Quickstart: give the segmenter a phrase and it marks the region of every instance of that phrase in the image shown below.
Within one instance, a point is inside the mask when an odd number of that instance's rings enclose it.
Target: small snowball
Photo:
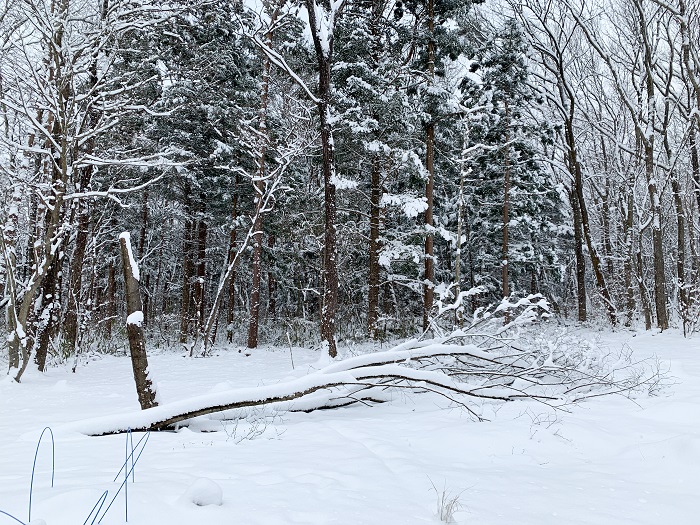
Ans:
[[[234,385],[232,383],[228,381],[224,381],[216,384],[209,390],[209,393],[219,393],[228,391],[234,389]]]
[[[198,478],[188,489],[184,495],[184,499],[193,503],[198,506],[218,505],[218,506],[222,505],[223,497],[223,493],[221,487],[216,483],[210,479],[206,478]]]
[[[53,390],[61,392],[69,390],[68,384],[67,380],[60,380],[56,382],[57,383],[53,386]]]

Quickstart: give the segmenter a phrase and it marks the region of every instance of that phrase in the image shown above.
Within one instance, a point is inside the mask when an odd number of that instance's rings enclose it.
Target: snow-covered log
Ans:
[[[465,409],[477,420],[482,420],[476,402],[504,402],[522,399],[536,400],[560,408],[589,397],[632,391],[641,386],[652,386],[659,381],[658,370],[635,366],[628,360],[610,364],[609,354],[577,352],[551,345],[524,351],[494,342],[488,349],[472,344],[451,344],[446,340],[421,342],[412,340],[388,351],[362,355],[336,362],[300,378],[275,384],[249,388],[242,388],[195,397],[137,412],[85,420],[72,424],[71,429],[90,435],[114,434],[128,431],[164,430],[187,425],[187,421],[195,417],[218,414],[218,418],[246,417],[241,409],[264,407],[277,411],[309,411],[343,406],[359,402],[369,403],[386,401],[392,391],[399,389],[415,392],[432,392]]]

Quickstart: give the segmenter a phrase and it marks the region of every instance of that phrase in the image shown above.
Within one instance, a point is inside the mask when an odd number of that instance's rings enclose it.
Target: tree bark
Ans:
[[[503,207],[502,216],[502,254],[501,267],[502,273],[501,277],[502,283],[502,296],[504,299],[510,297],[509,274],[509,210],[510,200],[509,202],[511,169],[510,162],[510,148],[508,144],[510,140],[510,135],[508,129],[510,122],[510,116],[508,102],[506,98],[505,105],[505,110],[506,130],[505,141],[506,145],[504,159]],[[510,321],[507,311],[504,317],[504,325]]]
[[[423,332],[427,331],[429,327],[429,321],[434,299],[434,240],[432,230],[434,225],[433,220],[434,169],[435,149],[435,122],[431,116],[429,121],[426,125],[425,135],[426,149],[426,169],[428,176],[425,190],[427,205],[424,220],[426,231],[424,254],[423,310]],[[428,32],[427,54],[428,64],[428,82],[431,86],[434,78],[436,45],[434,32],[435,26],[434,0],[428,0],[427,28]]]
[[[197,259],[196,270],[195,293],[194,302],[196,306],[196,314],[197,328],[200,332],[204,323],[206,303],[206,249],[208,228],[204,218],[201,218],[197,227]],[[204,199],[203,194],[200,198]]]
[[[333,53],[333,39],[332,28],[325,34],[321,34],[320,27],[325,21],[317,20],[316,9],[318,5],[315,0],[305,0],[309,19],[309,26],[314,46],[318,70],[318,96],[316,104],[319,116],[324,188],[324,209],[325,229],[324,234],[323,299],[321,318],[321,340],[331,357],[336,357],[337,353],[335,331],[338,291],[336,217],[337,213],[335,175],[334,144],[330,119],[331,101],[331,68]]]
[[[59,268],[61,260],[54,256],[46,277],[43,279],[40,293],[41,309],[37,326],[35,345],[35,362],[40,372],[45,371],[48,354],[48,350],[55,326],[57,325],[58,318],[60,311],[60,291],[58,281]]]
[[[565,125],[566,139],[568,151],[566,160],[571,174],[574,180],[573,188],[580,217],[581,231],[587,247],[593,270],[600,293],[607,311],[609,321],[614,326],[617,321],[617,312],[608,288],[606,282],[601,266],[601,262],[591,236],[590,223],[583,190],[583,178],[582,169],[577,157],[576,142],[575,134],[572,120],[567,120]]]
[[[90,221],[90,211],[87,203],[79,200],[76,205],[78,216],[78,222],[75,246],[70,264],[70,275],[67,306],[64,321],[62,341],[62,354],[66,357],[75,353],[78,335],[79,313],[79,304],[82,287],[82,274],[85,258],[85,253],[88,241]],[[80,191],[86,191],[90,184],[94,170],[94,166],[85,166],[79,170],[79,187]],[[92,54],[90,65],[90,75],[89,85],[93,90],[98,83],[98,75],[97,66],[99,51],[95,49]],[[95,148],[95,139],[91,137],[87,142],[85,148],[87,155],[93,155]],[[94,126],[99,119],[99,112],[94,110],[89,113],[89,123]],[[103,0],[100,15],[101,22],[107,17],[108,0]],[[146,190],[145,200],[148,194]]]
[[[141,225],[139,238],[138,251],[138,259],[143,260],[144,253],[149,219],[149,212],[148,205],[149,193],[148,189],[145,189],[143,195],[142,207],[141,214]]]
[[[276,315],[276,289],[277,285],[275,275],[271,268],[270,268],[267,274],[268,284],[268,310],[267,314],[269,319],[275,319]],[[273,253],[275,242],[275,236],[272,234],[268,234],[268,248],[271,254]]]
[[[108,268],[106,302],[106,311],[105,330],[106,338],[109,339],[112,337],[112,331],[113,325],[116,315],[116,273],[114,261],[110,260]]]
[[[700,158],[698,151],[696,136],[697,125],[692,122],[689,134],[689,144],[691,156],[691,168],[694,185],[694,192],[699,212],[700,210]]]
[[[467,152],[469,131],[466,125],[463,134],[463,149],[461,158],[462,166],[460,170],[460,178],[457,205],[457,229],[454,266],[454,277],[456,289],[456,296],[458,299],[461,291],[462,271],[461,273],[462,259],[462,239],[464,220],[465,200],[464,189],[465,179],[471,169],[467,167]],[[465,312],[464,304],[460,304],[455,311],[455,323],[458,328],[463,328],[464,310]]]
[[[634,200],[632,188],[635,181],[631,180],[628,185],[627,196],[622,199],[626,199],[626,203],[623,207],[625,213],[624,218],[624,244],[625,248],[624,267],[624,276],[626,299],[626,326],[632,326],[635,309],[635,294],[632,277],[634,252],[633,243],[634,205]]]
[[[654,48],[655,44],[649,40],[648,23],[642,0],[634,0],[633,4],[638,14],[638,26],[642,44],[641,57],[644,67],[644,74],[647,121],[637,123],[637,134],[643,145],[646,178],[652,217],[652,237],[654,280],[654,298],[658,327],[662,330],[668,329],[669,325],[667,306],[667,295],[665,277],[663,236],[662,235],[662,212],[659,191],[655,174],[655,128],[657,120],[655,73],[654,69],[656,60]]]
[[[227,263],[227,267],[234,258],[236,252],[238,200],[238,189],[239,177],[236,173],[236,178],[232,203],[232,210],[231,214],[232,224],[229,239],[229,245]],[[226,330],[226,335],[228,343],[233,343],[233,326],[235,310],[235,271],[231,277],[228,287],[227,321]]]
[[[181,300],[180,329],[180,343],[186,343],[188,338],[190,319],[190,301],[191,303],[190,291],[192,278],[194,271],[194,264],[192,260],[191,251],[192,240],[194,233],[194,225],[193,221],[188,219],[185,223],[183,247],[183,276]]]
[[[380,269],[379,259],[381,247],[380,236],[381,206],[382,191],[381,182],[381,168],[380,159],[376,156],[372,160],[371,175],[370,215],[369,256],[368,293],[368,313],[367,317],[368,329],[368,336],[372,339],[377,339],[378,335],[377,324],[379,313]]]
[[[138,252],[138,261],[143,261],[146,245],[146,241],[149,224],[149,209],[148,205],[149,199],[149,191],[147,187],[143,192],[143,197],[141,215],[141,226],[139,235]],[[150,285],[150,275],[146,274],[144,280],[144,285],[143,310],[144,318],[143,325],[148,326],[150,314],[150,296],[151,292]]]
[[[260,145],[257,157],[256,177],[253,182],[253,187],[255,198],[254,206],[255,210],[253,248],[252,267],[252,280],[248,334],[247,341],[247,349],[257,348],[258,344],[259,317],[260,311],[262,260],[263,224],[262,201],[264,190],[266,168],[265,157],[267,153],[269,138],[267,126],[267,117],[271,64],[270,58],[265,54],[263,62],[263,66],[258,128],[260,135]],[[265,42],[269,47],[272,42],[272,31],[267,31],[265,38]],[[278,10],[275,10],[272,17],[271,24],[275,22],[277,18]]]
[[[642,235],[640,231],[639,245],[636,254],[637,277],[641,304],[645,320],[645,330],[651,330],[652,324],[651,308],[650,306],[648,292],[644,281],[643,266],[641,239]]]
[[[677,253],[676,258],[677,282],[679,298],[679,309],[683,325],[683,331],[686,336],[690,322],[689,315],[689,306],[685,269],[686,250],[685,215],[679,182],[673,173],[671,176],[671,183],[673,194],[676,214],[677,236]]]
[[[75,246],[70,263],[70,271],[68,299],[64,321],[62,341],[62,352],[65,357],[71,355],[76,351],[76,347],[78,331],[79,305],[82,288],[82,274],[85,258],[85,254],[89,235],[90,217],[87,203],[79,202],[77,205],[79,209],[78,216],[78,228],[76,236]]]
[[[9,297],[10,301],[15,301],[15,291],[9,281],[14,281],[13,276],[17,271],[17,258],[16,253],[19,222],[19,212],[21,204],[21,192],[17,185],[13,190],[12,199],[12,205],[9,210],[7,219],[3,229],[0,233],[3,243],[3,254],[5,265],[5,282],[3,285],[3,294]],[[18,369],[20,364],[19,340],[14,337],[9,337],[8,343],[9,369]],[[14,334],[17,328],[17,320],[15,315],[16,309],[12,303],[6,310],[6,321],[9,334]]]
[[[613,252],[611,236],[610,215],[610,178],[606,176],[605,183],[605,191],[602,196],[601,221],[603,241],[604,258],[606,273],[606,277],[615,283],[615,275],[613,267]],[[604,173],[608,173],[608,169],[606,165]],[[603,151],[605,157],[605,147],[603,144]]]
[[[585,260],[583,249],[584,243],[581,216],[578,199],[575,190],[572,188],[569,193],[569,196],[573,211],[574,233],[574,246],[576,266],[576,282],[578,322],[585,322],[587,319],[587,311],[585,273],[586,273]]]
[[[129,342],[132,365],[138,399],[142,411],[157,406],[155,388],[148,374],[148,363],[145,345],[145,339],[142,325],[143,317],[141,298],[139,288],[139,272],[137,264],[133,256],[129,232],[125,232],[120,235],[120,249],[124,273],[125,289],[126,293],[127,317],[126,325]]]
[[[665,285],[664,250],[661,223],[661,204],[654,176],[654,158],[653,143],[644,145],[647,181],[647,185],[651,204],[652,220],[652,236],[653,258],[654,280],[654,297],[658,328],[665,331],[669,326],[667,308],[667,295]]]
[[[426,230],[426,234],[424,249],[424,271],[423,294],[423,332],[428,331],[430,316],[434,300],[434,239],[432,231],[433,225],[434,163],[434,142],[435,124],[431,122],[426,127],[426,166],[428,174],[428,180],[426,184],[426,192],[427,208],[425,214],[424,222]]]
[[[252,349],[257,348],[258,344],[259,313],[260,309],[261,291],[261,272],[262,250],[262,214],[257,212],[254,224],[255,233],[253,239],[253,253],[251,265],[252,280],[250,298],[250,308],[248,332],[247,343],[247,348]],[[262,192],[262,188],[258,188],[256,182],[256,199],[260,200]]]

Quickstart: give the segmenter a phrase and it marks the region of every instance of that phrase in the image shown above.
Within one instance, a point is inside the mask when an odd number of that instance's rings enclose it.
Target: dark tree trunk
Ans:
[[[314,46],[318,70],[318,98],[316,103],[319,116],[324,188],[324,217],[325,221],[324,242],[323,289],[321,320],[321,340],[331,357],[335,357],[337,353],[335,337],[338,290],[336,217],[337,213],[335,177],[334,146],[330,120],[331,98],[331,68],[333,52],[333,42],[332,27],[328,35],[320,35],[319,26],[322,21],[317,20],[315,0],[305,0],[309,19],[309,25]]]
[[[644,280],[642,252],[642,246],[641,231],[640,236],[638,249],[636,253],[637,277],[641,304],[645,320],[645,330],[651,330],[652,326],[651,305],[650,307],[649,296]]]
[[[645,144],[645,156],[647,180],[647,185],[651,204],[652,220],[652,236],[653,258],[654,280],[654,297],[658,328],[665,330],[669,328],[667,308],[667,298],[665,278],[664,255],[663,238],[661,226],[661,216],[662,212],[660,200],[654,176],[654,159],[653,144]]]
[[[593,242],[587,208],[583,188],[583,176],[581,166],[577,158],[576,141],[575,134],[572,121],[567,120],[566,125],[566,140],[568,148],[567,159],[569,170],[574,179],[573,191],[576,197],[580,218],[581,229],[588,251],[592,267],[600,293],[607,311],[609,321],[614,326],[617,321],[617,315],[616,308],[612,300],[601,265],[601,261],[594,243]]]
[[[142,325],[143,315],[138,276],[138,267],[133,257],[129,235],[126,231],[120,235],[120,249],[124,272],[127,312],[127,321],[126,325],[129,342],[132,365],[138,399],[142,410],[157,406],[155,388],[148,374],[148,363],[145,345],[145,339]]]
[[[232,262],[236,252],[237,231],[238,195],[238,190],[239,176],[236,174],[234,193],[232,201],[232,214],[231,212],[232,223],[229,240],[229,244],[227,266]],[[231,277],[229,284],[228,291],[227,319],[226,334],[228,343],[233,343],[233,326],[235,310],[235,271]]]
[[[268,308],[267,313],[269,319],[276,319],[276,287],[277,285],[274,272],[270,269],[267,274],[268,284]],[[268,234],[268,248],[271,254],[273,253],[275,242],[275,236],[271,234]]]
[[[257,213],[254,221],[253,252],[252,260],[251,264],[252,278],[250,298],[250,310],[247,343],[247,348],[252,349],[257,348],[258,344],[259,313],[260,309],[261,291],[261,274],[262,252],[262,218],[260,213]],[[256,191],[259,200],[262,193],[262,187],[259,192]]]
[[[141,225],[139,238],[138,251],[138,259],[143,260],[146,241],[146,236],[148,227],[149,215],[148,205],[149,193],[148,189],[144,190],[143,198],[141,216]]]
[[[371,339],[377,339],[378,333],[377,324],[379,313],[380,269],[379,259],[381,247],[380,236],[381,206],[382,193],[381,180],[381,165],[378,157],[374,157],[372,161],[371,174],[370,219],[369,267],[368,284],[368,314],[367,318],[368,328],[368,334]]]
[[[206,223],[203,219],[199,221],[197,229],[197,254],[196,275],[194,301],[196,309],[197,330],[201,331],[204,323],[206,303],[206,249],[208,228]]]
[[[51,249],[51,244],[44,246],[44,258],[50,260],[46,276],[42,279],[39,297],[41,309],[35,341],[35,361],[40,371],[44,372],[51,339],[58,329],[61,307],[60,301],[62,256],[60,251],[55,254],[48,253]],[[68,174],[68,161],[67,140],[60,116],[52,115],[50,122],[53,138],[53,144],[60,145],[60,149],[56,150],[54,145],[49,146],[54,155],[50,166],[53,191],[57,194],[65,192]],[[56,201],[47,209],[44,220],[44,231],[46,232],[58,226],[63,217],[63,211]],[[61,89],[59,98],[65,101],[68,97],[68,93]],[[62,30],[57,37],[57,42],[61,42]],[[62,85],[61,81],[57,79],[57,84]]]
[[[689,133],[689,142],[691,157],[691,167],[694,184],[694,192],[699,211],[700,213],[700,161],[696,139],[696,132],[697,126],[693,124]]]
[[[633,184],[633,180],[629,183],[627,196],[622,198],[626,200],[626,205],[622,206],[625,211],[624,230],[625,255],[624,260],[624,275],[626,299],[626,322],[627,326],[631,326],[633,320],[635,309],[635,293],[632,276],[633,259],[634,255],[633,242],[634,198],[632,188]]]
[[[577,196],[573,187],[569,194],[573,212],[574,232],[574,244],[576,267],[576,280],[578,320],[584,323],[587,319],[587,313],[585,273],[586,273],[585,260],[583,249],[584,244],[580,210]]]
[[[423,314],[423,332],[427,331],[429,327],[429,321],[434,299],[434,241],[432,232],[433,224],[434,163],[435,155],[435,122],[432,118],[426,125],[426,168],[428,175],[428,179],[426,183],[426,192],[427,208],[425,213],[424,222],[426,229],[426,234],[424,255]],[[427,5],[427,39],[427,58],[428,62],[427,67],[428,82],[431,86],[434,78],[436,46],[434,31],[435,25],[434,0],[428,0]]]
[[[148,304],[144,313],[145,317],[145,324],[147,325],[150,317],[157,314],[157,305],[160,304],[161,312],[158,320],[162,323],[163,316],[167,313],[167,303],[165,298],[167,297],[167,279],[163,275],[163,253],[164,243],[161,243],[159,249],[157,261],[156,275],[155,282],[153,286],[152,293],[150,297],[147,296]]]
[[[688,316],[689,312],[689,307],[685,269],[686,250],[685,227],[686,222],[680,185],[676,177],[672,173],[671,178],[671,183],[673,194],[676,214],[677,230],[677,259],[676,264],[679,301],[679,308],[683,325],[684,336],[686,335],[690,320]]]
[[[148,206],[149,198],[149,193],[148,189],[144,190],[141,215],[141,226],[139,235],[138,252],[138,260],[141,264],[144,260],[144,256],[146,244],[146,240],[149,223],[149,210]],[[149,318],[150,288],[150,274],[141,275],[144,282],[144,298],[143,296],[144,307],[143,311],[144,317],[143,325],[147,327]]]
[[[70,271],[68,299],[64,321],[62,343],[62,352],[64,356],[72,355],[76,350],[78,331],[79,306],[82,287],[82,274],[89,235],[90,215],[87,203],[78,202],[78,228],[76,236],[75,246],[70,263]],[[92,174],[83,176],[85,184],[80,187],[85,188]]]
[[[190,311],[190,306],[191,298],[190,293],[191,283],[194,272],[194,264],[192,260],[191,249],[194,232],[194,223],[190,220],[186,220],[184,230],[183,253],[183,276],[181,300],[180,331],[180,343],[186,343],[189,335]]]
[[[502,234],[501,267],[502,295],[504,299],[510,297],[509,272],[509,232],[510,182],[511,173],[510,158],[510,148],[508,144],[510,141],[510,135],[508,129],[510,116],[508,103],[506,99],[505,104],[505,124],[506,128],[505,143],[506,143],[504,159],[504,175],[503,198],[502,225]],[[504,316],[504,322],[508,324],[509,318],[507,310]]]
[[[321,136],[323,151],[324,175],[324,193],[325,201],[324,206],[325,224],[324,241],[323,300],[321,324],[321,339],[327,346],[328,353],[332,358],[337,355],[335,336],[335,328],[338,288],[336,214],[337,210],[336,201],[336,189],[332,176],[334,170],[333,151],[330,124],[327,118],[327,108],[323,109],[321,121]]]
[[[250,310],[247,343],[247,349],[257,348],[258,344],[259,317],[260,313],[262,261],[263,225],[263,209],[264,179],[266,172],[265,158],[268,146],[267,114],[271,63],[269,57],[265,56],[263,67],[258,129],[260,133],[261,141],[257,159],[257,172],[253,187],[256,202],[254,207],[255,211],[252,266],[252,282],[250,302]],[[271,46],[272,32],[267,32],[266,37],[266,44]],[[278,10],[272,15],[272,22],[276,21]]]
[[[82,287],[82,274],[85,258],[85,252],[88,241],[90,221],[90,212],[88,204],[79,200],[77,204],[78,220],[78,227],[75,247],[70,265],[70,275],[67,307],[64,322],[62,344],[62,350],[64,357],[76,353],[76,345],[78,336],[79,304]],[[86,166],[80,170],[80,190],[84,191],[88,190],[94,171],[94,166]],[[89,83],[92,89],[98,84],[97,64],[99,51],[95,50],[91,56]],[[90,138],[86,144],[86,152],[89,156],[94,153],[95,145],[95,138]],[[108,0],[103,0],[100,15],[101,21],[106,18],[109,5]],[[99,113],[94,110],[89,113],[89,121],[92,126],[99,119]]]
[[[605,183],[605,191],[602,196],[602,204],[601,215],[604,255],[604,259],[607,278],[615,282],[615,275],[613,267],[613,252],[611,235],[610,214],[610,179],[606,176]]]
[[[109,339],[112,337],[112,330],[117,311],[116,306],[116,275],[115,266],[113,260],[110,260],[108,270],[108,283],[106,297],[106,315],[105,328],[106,338]]]
[[[35,362],[40,372],[45,371],[49,348],[52,336],[58,324],[58,319],[60,315],[60,303],[59,272],[61,260],[54,257],[47,274],[42,283],[40,295],[41,299],[41,312],[39,316],[38,326],[35,343]]]
[[[423,312],[423,331],[427,331],[429,327],[429,321],[434,299],[434,240],[432,232],[433,222],[434,166],[434,156],[435,124],[431,122],[426,127],[426,167],[428,174],[428,180],[426,184],[426,191],[427,207],[424,220],[426,231],[424,254]]]
[[[3,287],[2,296],[7,295],[12,301],[16,301],[16,291],[9,281],[16,282],[17,268],[17,259],[16,255],[19,220],[19,213],[21,201],[21,194],[18,187],[13,192],[13,206],[9,207],[7,220],[3,228],[5,257],[5,280],[9,282],[3,282]],[[16,311],[16,304],[12,309],[8,309],[5,313],[8,332],[10,336],[8,339],[8,351],[9,369],[17,369],[20,365],[19,341],[16,336],[17,320],[13,314],[13,310]]]
[[[148,326],[148,323],[150,315],[149,310],[151,306],[151,301],[150,274],[146,274],[145,276],[143,300],[143,310],[144,318],[143,323],[144,327]]]
[[[39,220],[38,219],[39,216],[37,200],[37,196],[33,193],[29,195],[28,200],[29,217],[33,218],[29,226],[28,231],[26,249],[26,264],[23,265],[22,278],[27,279],[30,268],[34,267],[38,262],[36,259],[35,244],[39,238],[38,231]],[[39,170],[39,162],[38,159],[35,163],[34,169]]]
[[[642,0],[635,0],[633,3],[638,15],[638,31],[641,43],[641,50],[640,57],[644,66],[644,74],[647,117],[646,122],[637,122],[637,138],[643,145],[646,178],[651,210],[651,218],[654,279],[654,300],[658,327],[662,330],[666,330],[669,326],[667,306],[667,295],[665,278],[664,255],[664,248],[661,222],[662,218],[661,202],[655,169],[655,137],[657,126],[657,108],[655,76],[656,60],[655,44],[651,41],[645,11]]]

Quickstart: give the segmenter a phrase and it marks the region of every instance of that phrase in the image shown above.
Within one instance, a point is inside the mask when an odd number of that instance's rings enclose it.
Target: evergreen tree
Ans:
[[[233,166],[254,171],[254,161],[248,153],[243,138],[256,114],[258,61],[254,50],[242,33],[245,20],[241,6],[234,2],[183,4],[171,6],[175,14],[164,23],[161,31],[143,36],[124,55],[124,67],[137,67],[148,81],[142,92],[144,105],[152,110],[129,123],[130,131],[126,138],[147,151],[167,152],[172,162],[180,165],[171,170],[160,193],[170,204],[170,226],[176,226],[181,246],[177,258],[181,261],[182,285],[172,287],[180,290],[180,340],[184,343],[194,328],[202,325],[207,308],[206,299],[209,285],[214,282],[208,259],[218,264],[227,254],[218,249],[213,255],[210,242],[219,229],[230,230],[234,196],[246,186],[237,184]],[[143,202],[143,211],[137,221],[146,232],[149,203]],[[143,270],[146,279],[154,269],[147,264]],[[144,249],[140,242],[139,253]],[[148,293],[148,282],[144,281]]]
[[[411,66],[416,75],[410,89],[414,96],[414,105],[422,121],[425,165],[424,178],[424,188],[427,207],[423,216],[424,234],[424,270],[422,278],[423,296],[423,330],[428,330],[436,282],[435,223],[435,193],[438,141],[439,128],[454,118],[455,110],[452,86],[440,81],[448,76],[449,63],[457,60],[469,47],[469,24],[465,24],[465,16],[474,4],[480,4],[483,0],[410,0],[397,6],[396,12],[412,35],[408,49],[408,55]]]
[[[562,222],[561,201],[549,172],[543,169],[538,159],[543,143],[549,140],[545,122],[536,121],[538,98],[529,84],[525,41],[514,20],[509,20],[502,29],[479,50],[477,57],[481,82],[470,80],[465,83],[466,103],[473,107],[484,107],[473,115],[470,125],[470,141],[482,145],[471,161],[473,179],[468,197],[472,249],[475,256],[475,282],[485,286],[495,298],[506,297],[513,292],[540,292],[540,282],[558,270],[559,226]]]
[[[367,334],[377,339],[382,279],[385,283],[384,288],[391,285],[383,277],[385,272],[391,271],[391,259],[404,257],[411,247],[406,245],[406,237],[418,236],[411,219],[407,221],[400,203],[413,202],[420,199],[418,190],[405,186],[403,180],[411,176],[417,178],[419,171],[412,152],[414,146],[410,139],[421,125],[412,111],[406,85],[410,83],[411,73],[402,56],[406,36],[396,23],[393,2],[374,0],[354,4],[346,13],[336,32],[336,52],[338,63],[334,69],[334,78],[337,119],[336,127],[338,172],[350,181],[345,185],[361,190],[340,192],[344,209],[357,209],[362,213],[347,215],[340,223],[339,228],[355,241],[344,245],[346,256],[340,259],[348,262],[342,273],[345,277],[344,290],[353,290],[352,294],[341,295],[341,303],[345,303],[346,313],[366,318]],[[412,268],[403,279],[415,279],[418,269]]]

